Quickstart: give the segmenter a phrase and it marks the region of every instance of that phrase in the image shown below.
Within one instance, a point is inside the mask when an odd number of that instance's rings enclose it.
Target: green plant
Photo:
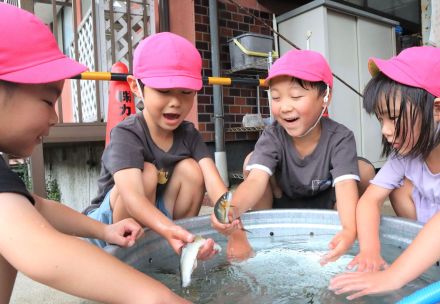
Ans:
[[[32,191],[32,181],[30,177],[29,170],[29,168],[27,162],[24,162],[12,167],[11,169],[15,172],[17,173],[24,183],[26,187],[29,191]]]
[[[58,183],[56,179],[52,179],[52,177],[48,177],[50,178],[46,181],[46,188],[47,198],[51,200],[53,200],[59,202],[61,201],[61,194]]]

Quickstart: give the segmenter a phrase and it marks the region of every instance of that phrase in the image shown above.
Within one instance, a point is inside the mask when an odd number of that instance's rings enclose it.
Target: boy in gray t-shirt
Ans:
[[[140,42],[134,53],[133,76],[129,76],[127,80],[133,92],[144,100],[144,111],[128,118],[112,129],[109,145],[105,148],[102,158],[102,170],[99,182],[99,193],[85,213],[89,216],[102,222],[116,222],[127,217],[132,217],[143,226],[151,229],[166,239],[175,252],[179,254],[182,246],[194,240],[194,235],[174,223],[172,220],[196,216],[200,209],[206,187],[210,200],[215,201],[227,190],[201,136],[192,123],[184,121],[193,106],[196,93],[202,86],[201,68],[202,62],[199,52],[189,41],[175,34],[164,32],[148,37]],[[211,258],[216,252],[213,239],[208,239],[197,256],[201,259]],[[105,242],[93,242],[101,247],[106,246]]]
[[[352,132],[342,125],[330,119],[322,117],[330,102],[333,82],[332,72],[325,59],[318,52],[291,50],[277,60],[270,70],[266,82],[269,82],[272,101],[271,109],[276,121],[265,129],[258,141],[252,154],[246,158],[244,166],[246,179],[237,189],[232,198],[233,218],[250,209],[287,208],[306,208],[337,209],[343,229],[331,241],[329,245],[331,251],[322,258],[322,264],[335,260],[353,244],[356,238],[356,221],[355,210],[359,195],[357,181],[361,191],[367,187],[368,182],[374,175],[374,167],[364,161],[359,166],[356,150],[355,140]],[[220,233],[230,234],[229,255],[239,259],[246,258],[252,253],[243,230],[234,229],[237,225],[235,221],[231,224],[221,224],[212,216],[213,225]]]

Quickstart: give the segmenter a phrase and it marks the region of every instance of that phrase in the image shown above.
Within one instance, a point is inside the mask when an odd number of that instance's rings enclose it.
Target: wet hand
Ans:
[[[244,261],[256,255],[255,254],[248,240],[245,232],[241,230],[237,230],[228,238],[227,249],[227,260],[237,262]]]
[[[135,242],[144,232],[141,226],[134,220],[130,218],[128,218],[120,221],[111,225],[107,225],[104,229],[104,240],[109,243],[118,245],[124,247],[131,247]]]
[[[374,272],[386,269],[388,268],[388,264],[384,261],[379,252],[365,252],[362,251],[348,264],[347,269],[351,270],[357,267],[357,272]]]
[[[170,245],[175,252],[180,255],[182,247],[187,243],[190,243],[194,241],[195,236],[183,228],[177,225],[172,225],[166,229],[164,236],[167,240]]]
[[[401,287],[400,283],[396,280],[395,276],[390,271],[386,270],[386,271],[371,273],[365,273],[358,272],[346,273],[336,276],[330,280],[329,289],[333,291],[336,295],[348,293],[347,299],[350,300],[361,297],[368,294],[376,294],[391,291]]]
[[[204,244],[199,250],[198,254],[197,259],[204,260],[208,260],[215,256],[219,251],[218,250],[214,248],[215,242],[211,239],[207,239]]]
[[[329,262],[335,261],[341,256],[347,252],[352,246],[355,240],[356,236],[355,231],[351,231],[346,229],[344,229],[333,237],[329,244],[330,251],[323,256],[320,261],[321,266],[323,266]]]
[[[232,220],[232,218],[231,217],[231,222],[227,224],[220,223],[216,217],[214,213],[212,213],[211,216],[211,225],[215,230],[224,235],[227,236],[229,235],[238,229],[241,229],[240,220],[238,219]]]

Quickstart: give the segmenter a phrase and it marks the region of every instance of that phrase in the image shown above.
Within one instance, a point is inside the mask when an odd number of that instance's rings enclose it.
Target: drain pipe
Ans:
[[[162,32],[168,32],[170,31],[170,27],[169,16],[170,15],[169,10],[169,0],[159,0],[159,31]]]
[[[214,120],[215,128],[215,160],[216,166],[225,185],[229,188],[227,161],[225,149],[224,132],[224,116],[222,96],[221,85],[213,85]],[[219,77],[220,75],[219,43],[218,32],[218,11],[217,0],[209,0],[209,18],[210,32],[211,52],[212,74],[213,77]]]

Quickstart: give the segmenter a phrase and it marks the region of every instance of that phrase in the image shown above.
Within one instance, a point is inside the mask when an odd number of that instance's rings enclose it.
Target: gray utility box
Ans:
[[[279,32],[301,48],[306,49],[307,47],[324,55],[328,61],[334,73],[349,84],[359,92],[362,92],[367,82],[371,79],[367,65],[369,57],[389,58],[396,54],[395,32],[394,27],[400,23],[334,1],[326,0],[316,0],[276,18]],[[358,155],[368,158],[376,167],[381,167],[385,160],[381,155],[381,132],[380,125],[375,116],[368,115],[362,106],[362,99],[335,77],[332,100],[329,109],[329,116],[352,130],[356,139]],[[279,50],[282,55],[293,48],[280,39]]]
[[[252,33],[247,33],[240,35],[233,38],[228,41],[229,45],[230,58],[231,62],[231,70],[232,72],[250,69],[268,70],[268,57],[270,52],[272,52],[273,38],[274,37],[265,35]]]

